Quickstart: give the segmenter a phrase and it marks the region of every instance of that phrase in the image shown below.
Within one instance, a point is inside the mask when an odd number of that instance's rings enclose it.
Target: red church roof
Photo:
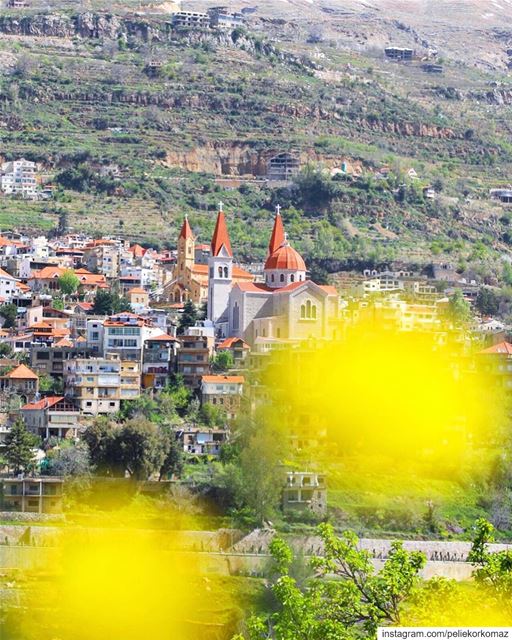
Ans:
[[[223,246],[227,252],[228,256],[232,257],[232,251],[229,237],[226,224],[224,212],[219,210],[217,220],[211,244],[211,252],[212,256],[218,256]]]
[[[179,237],[185,239],[192,238],[194,237],[187,217],[185,217],[180,233]]]
[[[285,242],[267,258],[265,265],[265,270],[272,269],[302,271],[306,271],[306,265],[301,255],[286,242]]]
[[[275,217],[273,230],[271,236],[268,247],[268,255],[270,256],[284,243],[285,239],[285,235],[284,228],[281,216],[279,212],[277,212]]]

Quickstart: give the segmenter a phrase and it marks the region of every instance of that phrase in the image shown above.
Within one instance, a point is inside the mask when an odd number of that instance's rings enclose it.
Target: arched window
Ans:
[[[271,277],[272,282],[274,282],[275,278],[274,279],[274,274],[272,274]]]
[[[301,307],[300,315],[301,319],[305,319],[306,315],[306,308],[304,304],[302,304]]]
[[[316,305],[312,305],[311,313],[311,317],[314,319],[316,319],[317,315],[317,309]]]
[[[291,274],[290,279],[292,283],[295,281],[295,277],[294,274]]]
[[[222,273],[223,275],[222,268],[220,265],[218,268],[218,274],[219,278],[222,278]]]
[[[306,318],[311,318],[311,301],[309,300],[307,300],[306,305]]]
[[[226,265],[224,268],[224,277],[227,278],[228,278],[228,268]]]
[[[280,275],[280,282],[284,282],[284,275],[282,272]]]

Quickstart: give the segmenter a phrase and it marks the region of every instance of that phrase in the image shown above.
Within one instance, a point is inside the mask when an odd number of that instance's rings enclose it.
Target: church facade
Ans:
[[[339,301],[336,289],[331,286],[319,285],[307,279],[306,266],[302,257],[289,243],[286,237],[281,216],[278,207],[268,247],[268,253],[264,268],[264,282],[234,278],[232,250],[224,214],[220,210],[212,240],[210,256],[208,262],[208,319],[214,324],[218,338],[239,337],[254,346],[262,343],[302,341],[311,338],[335,338],[338,326],[339,310]]]

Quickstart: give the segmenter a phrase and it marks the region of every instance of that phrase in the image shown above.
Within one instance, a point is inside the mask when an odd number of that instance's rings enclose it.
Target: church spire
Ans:
[[[185,239],[193,238],[193,234],[189,223],[187,215],[185,215],[185,217],[180,233],[179,237]]]
[[[273,230],[270,239],[268,247],[268,255],[270,256],[282,245],[285,240],[284,226],[282,220],[280,213],[280,205],[276,205],[276,213],[275,217]]]
[[[229,257],[233,256],[229,236],[227,229],[224,212],[222,210],[222,203],[220,203],[216,224],[211,243],[211,256],[218,256],[223,246]]]

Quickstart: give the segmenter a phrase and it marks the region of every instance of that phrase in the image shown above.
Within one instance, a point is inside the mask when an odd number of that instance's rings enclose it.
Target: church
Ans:
[[[189,300],[198,305],[208,301],[208,265],[198,262],[196,258],[196,240],[186,216],[179,234],[176,263],[170,280],[165,286],[165,293],[168,300],[175,303],[183,303]],[[236,266],[232,268],[231,275],[233,283],[242,282],[252,282],[255,276]]]
[[[291,342],[314,338],[336,338],[339,318],[339,301],[336,289],[331,286],[318,285],[307,278],[306,266],[302,257],[288,242],[278,206],[264,267],[264,281],[258,282],[253,278],[241,278],[237,272],[243,271],[233,266],[233,255],[224,213],[219,210],[208,262],[208,294],[207,318],[214,324],[218,338],[239,337],[254,346],[263,344],[271,346],[271,342]]]

